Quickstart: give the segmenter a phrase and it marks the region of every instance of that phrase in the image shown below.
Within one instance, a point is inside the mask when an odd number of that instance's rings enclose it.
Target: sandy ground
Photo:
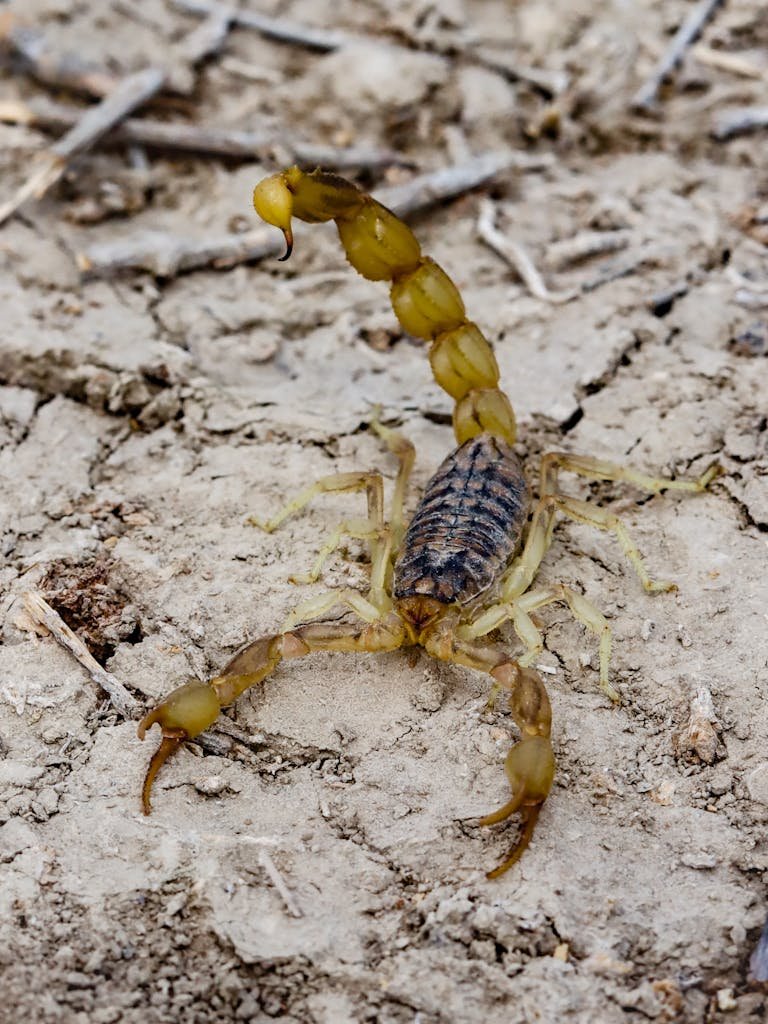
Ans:
[[[367,4],[301,0],[260,10],[361,37],[325,55],[235,28],[219,54],[188,73],[190,92],[153,115],[332,143],[397,148],[420,172],[510,148],[551,157],[548,169],[501,175],[491,189],[501,230],[524,246],[552,289],[579,293],[563,305],[536,299],[476,234],[479,194],[467,195],[413,219],[425,249],[446,266],[496,348],[533,477],[541,452],[560,448],[611,458],[651,472],[695,474],[717,457],[726,473],[705,496],[643,498],[616,484],[571,488],[621,513],[656,575],[678,581],[678,593],[647,597],[610,536],[563,523],[540,576],[579,588],[609,616],[616,636],[612,667],[623,705],[612,709],[597,687],[595,642],[559,606],[542,611],[559,775],[528,854],[497,883],[483,877],[508,849],[513,831],[479,829],[472,820],[508,798],[502,763],[515,731],[503,706],[486,713],[486,678],[420,656],[322,656],[290,664],[228,712],[213,754],[191,746],[163,771],[149,820],[137,800],[149,749],[68,654],[24,619],[21,595],[38,589],[145,706],[188,677],[214,674],[245,641],[277,630],[289,610],[312,592],[288,581],[310,565],[325,535],[360,502],[328,497],[269,537],[246,525],[322,474],[361,467],[396,468],[367,428],[374,403],[416,443],[419,459],[410,503],[452,445],[449,399],[433,385],[422,346],[398,333],[385,290],[352,274],[330,229],[300,226],[294,259],[158,278],[144,273],[83,281],[74,254],[150,230],[194,238],[253,228],[249,190],[283,158],[257,163],[114,149],[84,156],[57,188],[2,227],[0,682],[0,1020],[88,1024],[283,1020],[304,1023],[762,1021],[766,996],[748,977],[748,958],[766,914],[768,506],[767,176],[764,133],[713,141],[712,120],[734,105],[766,103],[766,83],[689,56],[652,114],[631,113],[628,104],[693,3],[584,0]],[[121,73],[170,58],[200,20],[158,0],[136,5],[37,0],[18,7],[57,46]],[[759,0],[736,0],[715,14],[702,43],[767,71],[768,30]],[[22,183],[47,136],[26,127],[2,126],[3,198]],[[594,229],[624,232],[625,249],[560,265],[553,244]],[[364,548],[352,541],[314,589],[366,583]],[[550,77],[559,93],[471,62],[471,46]],[[46,88],[6,69],[5,99],[38,98]],[[392,166],[358,175],[366,188],[406,180],[413,172]]]

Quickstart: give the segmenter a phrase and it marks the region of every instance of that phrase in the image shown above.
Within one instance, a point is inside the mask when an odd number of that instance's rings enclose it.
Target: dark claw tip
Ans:
[[[284,231],[284,235],[286,243],[286,251],[284,255],[278,258],[278,261],[283,262],[289,259],[292,253],[293,247],[293,238],[292,231],[289,229]]]

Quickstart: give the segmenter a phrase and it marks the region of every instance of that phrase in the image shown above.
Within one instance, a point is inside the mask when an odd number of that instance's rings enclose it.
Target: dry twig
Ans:
[[[550,291],[524,248],[500,232],[495,225],[495,209],[491,200],[482,200],[477,225],[479,236],[486,244],[514,269],[533,296],[553,304],[562,304],[570,301],[579,295],[578,291],[558,292]]]
[[[128,118],[107,133],[101,141],[106,145],[138,145],[165,150],[201,153],[242,160],[270,159],[277,145],[299,164],[320,165],[336,169],[373,168],[405,163],[402,157],[390,150],[367,149],[362,147],[337,147],[292,139],[265,132],[253,132],[139,118]],[[75,124],[81,113],[73,107],[39,101],[28,103],[10,101],[0,103],[0,121],[49,130],[64,130]]]
[[[768,127],[768,107],[739,107],[723,111],[716,115],[711,132],[713,138],[719,141],[725,141],[737,135]]]
[[[103,669],[90,653],[85,645],[56,612],[37,592],[27,592],[23,598],[25,610],[34,623],[44,626],[63,647],[68,650],[90,675],[91,679],[107,693],[113,706],[126,717],[130,717],[139,706],[136,700],[119,681],[115,676]]]
[[[14,55],[22,70],[43,84],[84,93],[100,98],[112,91],[119,83],[120,79],[104,69],[84,61],[76,54],[69,52],[61,53],[52,48],[44,35],[37,29],[11,23],[2,35],[2,40]]]
[[[560,95],[568,86],[568,75],[562,71],[551,71],[517,64],[508,53],[488,48],[481,48],[467,51],[466,57],[471,62],[487,68],[500,74],[511,81],[525,81],[550,98]]]
[[[278,870],[265,846],[259,847],[259,861],[269,877],[273,885],[281,897],[289,913],[295,918],[301,918],[303,915],[296,903],[286,883]]]
[[[631,241],[631,232],[622,230],[612,230],[608,231],[584,231],[572,237],[553,243],[548,247],[545,258],[546,265],[554,270],[560,270],[573,263],[579,262],[592,257],[625,249]]]
[[[630,104],[632,110],[647,111],[655,105],[659,91],[663,83],[682,60],[686,50],[694,43],[723,0],[700,0],[678,30],[667,49],[657,64],[649,78],[634,95]]]
[[[55,143],[44,156],[43,163],[20,188],[12,199],[0,207],[0,225],[16,212],[28,199],[42,197],[54,183],[60,179],[72,159],[89,148],[129,113],[156,93],[162,86],[165,79],[164,71],[156,68],[148,68],[124,79],[97,105],[86,110],[78,121],[65,136]]]
[[[374,197],[402,217],[483,185],[509,170],[537,170],[551,166],[554,160],[549,154],[532,158],[526,154],[510,151],[501,153],[488,153],[471,159],[465,163],[444,168],[418,176],[403,184],[376,190]]]
[[[86,278],[106,277],[127,271],[145,270],[159,277],[171,277],[180,272],[207,266],[222,268],[279,254],[283,246],[273,232],[260,229],[249,233],[221,235],[210,239],[184,238],[161,232],[147,232],[122,240],[97,244],[77,255],[78,267]]]
[[[716,50],[699,43],[691,52],[693,57],[701,63],[714,68],[748,78],[768,80],[768,71],[757,66],[739,55],[726,51]]]
[[[189,13],[211,17],[217,14],[230,20],[232,24],[253,29],[265,36],[278,41],[302,46],[323,52],[331,52],[349,43],[352,37],[342,32],[307,26],[231,6],[214,0],[174,0],[176,7]]]

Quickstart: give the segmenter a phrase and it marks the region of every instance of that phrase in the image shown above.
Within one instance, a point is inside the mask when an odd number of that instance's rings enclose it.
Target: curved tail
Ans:
[[[391,281],[390,296],[395,314],[405,332],[430,342],[429,358],[435,380],[456,402],[453,415],[454,430],[458,444],[485,432],[514,444],[516,433],[514,412],[506,395],[499,388],[499,370],[491,345],[474,322],[468,320],[459,291],[443,269],[432,258],[422,255],[421,248],[411,229],[388,209],[344,178],[320,171],[306,173],[295,166],[261,181],[253,191],[254,209],[263,220],[283,230],[287,247],[283,260],[289,257],[293,248],[292,218],[312,223],[334,220],[348,261],[365,279]]]

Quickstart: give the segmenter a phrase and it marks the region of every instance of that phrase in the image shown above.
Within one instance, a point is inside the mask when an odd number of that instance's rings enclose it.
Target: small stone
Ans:
[[[677,637],[679,642],[684,649],[688,649],[692,647],[693,641],[690,635],[682,624],[678,624],[677,629]]]
[[[737,1008],[737,1002],[734,996],[732,988],[724,988],[717,991],[717,997],[716,995],[718,1008],[722,1012],[727,1012]]]
[[[687,853],[682,855],[681,862],[683,865],[696,870],[710,870],[716,867],[718,863],[717,859],[713,854],[699,853]]]
[[[763,763],[752,771],[746,778],[746,783],[750,798],[756,802],[764,805],[768,805],[768,763]]]
[[[195,783],[195,789],[204,796],[220,796],[228,787],[226,780],[221,775],[214,775],[203,779]]]

